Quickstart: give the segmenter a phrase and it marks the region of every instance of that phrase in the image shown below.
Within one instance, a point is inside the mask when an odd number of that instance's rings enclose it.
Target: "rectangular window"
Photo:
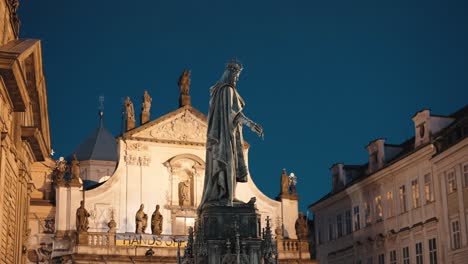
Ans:
[[[463,172],[465,184],[465,187],[468,187],[468,164],[465,164],[463,167]]]
[[[355,206],[353,210],[354,210],[354,231],[356,231],[360,229],[360,213],[359,206]]]
[[[383,212],[382,201],[382,197],[379,195],[375,197],[375,208],[376,216],[377,220],[375,221],[379,222],[383,220]]]
[[[399,189],[400,201],[400,213],[405,213],[407,211],[406,202],[406,190],[405,185],[401,185]]]
[[[332,241],[334,239],[333,228],[333,224],[330,218],[329,220],[329,224],[328,237],[329,241]]]
[[[382,252],[382,254],[379,254],[378,257],[378,264],[385,264],[385,256]]]
[[[371,214],[371,209],[369,203],[366,202],[364,205],[365,209],[364,207],[365,213],[365,220],[366,226],[369,226],[370,225],[372,221]]]
[[[338,238],[343,236],[343,228],[342,215],[340,214],[341,215],[337,215],[337,236]]]
[[[417,178],[416,180],[411,181],[412,195],[413,208],[417,208],[419,205],[419,186]]]
[[[455,192],[457,188],[456,183],[456,179],[454,171],[450,171],[452,172],[448,172],[447,177],[447,191],[449,194]]]
[[[373,264],[373,260],[372,256],[371,256],[367,258],[367,264]]]
[[[410,264],[410,258],[409,251],[409,247],[404,247],[403,250],[402,254],[403,256],[403,264]]]
[[[351,210],[347,210],[345,213],[345,229],[346,235],[350,234],[352,231],[352,223],[351,214]]]
[[[457,220],[455,220],[451,222],[452,240],[452,248],[455,249],[459,249],[461,245],[460,234],[460,228],[459,221]]]
[[[423,255],[422,244],[423,243],[419,242],[415,244],[417,245],[415,247],[416,257],[416,264],[423,264]]]
[[[426,174],[424,177],[424,187],[425,197],[426,203],[433,202],[434,200],[433,190],[432,183],[432,179],[431,174]]]
[[[397,259],[396,250],[392,250],[389,255],[390,257],[390,264],[397,264]]]
[[[322,244],[322,235],[320,229],[317,234],[318,239],[317,237],[318,243],[319,245]]]
[[[389,217],[393,216],[393,210],[394,206],[393,199],[393,193],[392,191],[388,191],[386,197],[387,195],[387,216]]]
[[[437,252],[436,239],[434,238],[430,239],[429,240],[429,256],[430,264],[437,264]]]

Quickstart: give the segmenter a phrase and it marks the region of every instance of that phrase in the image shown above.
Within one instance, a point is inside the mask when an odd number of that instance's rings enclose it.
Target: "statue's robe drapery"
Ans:
[[[235,88],[227,84],[217,84],[211,88],[211,92],[210,107],[208,115],[208,122],[206,156],[206,165],[203,196],[201,202],[200,209],[207,205],[224,205],[231,206],[234,198],[235,186],[237,182],[247,182],[248,170],[243,150],[244,142],[242,136],[242,124],[239,120],[238,116],[241,112],[244,106],[244,102]]]

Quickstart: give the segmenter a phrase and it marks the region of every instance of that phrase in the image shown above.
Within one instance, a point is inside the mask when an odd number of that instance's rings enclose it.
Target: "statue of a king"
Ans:
[[[248,170],[244,153],[244,143],[242,133],[242,126],[245,125],[258,135],[263,137],[263,130],[261,126],[248,119],[242,112],[245,105],[244,101],[236,90],[236,84],[240,74],[242,67],[236,60],[226,64],[226,68],[221,78],[215,85],[210,88],[210,105],[208,115],[208,123],[206,149],[206,164],[203,194],[199,209],[202,209],[207,206],[232,206],[234,202],[239,202],[235,198],[235,191],[237,182],[247,182]]]

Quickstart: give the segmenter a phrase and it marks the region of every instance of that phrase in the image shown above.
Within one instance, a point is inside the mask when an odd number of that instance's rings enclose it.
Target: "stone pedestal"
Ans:
[[[126,124],[127,122],[126,127],[128,132],[130,130],[134,128],[135,128],[135,119],[128,119],[127,117],[127,121]]]
[[[77,241],[79,245],[88,245],[88,233],[86,232],[80,232],[78,233],[77,234]]]
[[[142,112],[140,116],[141,125],[142,125],[148,122],[150,118],[150,113],[148,112]]]
[[[262,237],[261,217],[257,210],[253,204],[238,204],[232,207],[222,206],[208,207],[203,209],[199,215],[197,224],[196,237],[193,249],[195,263],[217,264],[222,263],[262,264],[262,248],[264,244]]]
[[[182,107],[187,105],[191,105],[191,97],[188,95],[186,95],[182,94],[181,96],[180,94],[179,102],[179,106]]]

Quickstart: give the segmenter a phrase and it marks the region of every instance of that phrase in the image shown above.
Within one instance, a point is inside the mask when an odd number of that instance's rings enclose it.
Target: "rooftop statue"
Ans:
[[[142,112],[145,113],[149,113],[150,111],[152,99],[146,89],[144,92],[142,106]]]
[[[76,214],[76,228],[78,232],[87,232],[89,225],[88,219],[90,216],[89,212],[86,210],[84,205],[84,201],[82,200],[80,203],[80,207],[77,209]]]
[[[263,130],[261,126],[253,122],[242,113],[245,103],[237,91],[236,86],[242,67],[238,62],[234,61],[227,64],[224,72],[221,78],[215,85],[210,88],[210,105],[208,115],[208,122],[206,152],[206,167],[203,194],[199,209],[202,209],[207,206],[232,206],[234,202],[239,202],[235,198],[235,191],[237,182],[247,182],[248,170],[244,153],[244,143],[242,133],[242,128],[244,124],[259,136],[263,136]]]

